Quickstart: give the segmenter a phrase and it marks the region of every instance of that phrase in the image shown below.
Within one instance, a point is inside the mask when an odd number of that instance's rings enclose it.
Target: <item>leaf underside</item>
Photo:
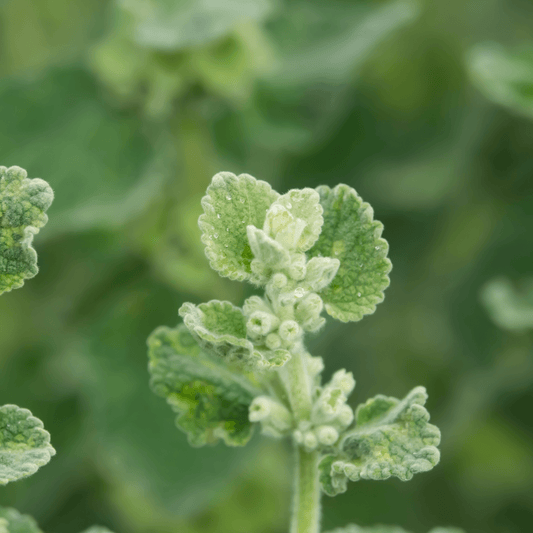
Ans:
[[[31,414],[27,409],[23,409],[14,405],[5,405],[0,408],[0,486],[34,474],[38,468],[47,464],[56,452],[50,443],[50,435],[43,427],[43,423]]]
[[[26,171],[19,167],[14,166],[9,168],[0,167],[0,294],[22,287],[24,281],[35,276],[38,272],[36,251],[32,247],[33,236],[45,225],[48,219],[45,213],[53,201],[53,191],[46,182],[40,179],[28,179]]]
[[[344,322],[361,320],[364,315],[374,313],[377,304],[383,301],[384,297],[383,291],[387,288],[390,282],[388,275],[391,269],[391,261],[387,258],[388,242],[381,238],[383,226],[380,222],[373,220],[373,211],[369,204],[363,202],[354,189],[346,185],[341,184],[332,189],[324,185],[316,188],[320,195],[324,221],[321,234],[313,247],[307,254],[311,257],[323,256],[337,258],[340,262],[339,270],[330,285],[320,293],[324,301],[326,310],[332,317]]]
[[[355,481],[362,479],[382,480],[394,476],[404,481],[411,479],[415,473],[428,471],[438,463],[441,454],[436,447],[440,441],[440,430],[429,422],[429,414],[424,407],[427,397],[424,387],[416,387],[401,401],[395,398],[378,395],[357,408],[355,429],[348,432],[341,442],[339,455],[328,455],[320,462],[321,480],[324,492],[332,496],[346,491],[348,479]]]
[[[244,375],[232,372],[222,360],[204,353],[185,326],[181,324],[176,328],[160,327],[148,338],[151,380],[151,386],[155,393],[165,398],[177,415],[176,425],[188,434],[190,445],[197,446],[216,443],[220,438],[229,446],[242,446],[248,442],[252,434],[252,426],[248,418],[249,405],[257,394],[252,384]]]
[[[250,263],[254,259],[247,237],[247,225],[253,225],[261,229],[264,223],[266,212],[270,205],[280,196],[265,182],[254,178],[246,174],[236,176],[229,172],[222,172],[214,176],[207,190],[207,194],[202,200],[202,205],[204,212],[199,219],[199,225],[202,232],[202,241],[206,246],[205,251],[212,268],[224,276],[234,280],[244,281],[252,278]]]

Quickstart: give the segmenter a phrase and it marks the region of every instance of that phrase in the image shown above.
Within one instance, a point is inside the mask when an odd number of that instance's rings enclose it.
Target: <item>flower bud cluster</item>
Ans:
[[[335,445],[338,441],[340,436],[354,420],[354,414],[352,408],[346,403],[349,394],[353,391],[355,384],[352,374],[343,369],[336,372],[328,384],[318,388],[317,396],[314,402],[310,420],[300,422],[293,432],[293,437],[296,443],[303,446],[308,452],[317,449],[324,449]]]

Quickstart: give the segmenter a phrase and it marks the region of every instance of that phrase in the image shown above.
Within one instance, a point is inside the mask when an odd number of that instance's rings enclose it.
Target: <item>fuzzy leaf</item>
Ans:
[[[204,350],[223,358],[228,362],[245,364],[252,359],[254,350],[253,344],[246,337],[246,318],[241,309],[226,301],[215,300],[196,306],[190,303],[183,304],[179,311],[184,320],[184,324],[193,335]]]
[[[45,213],[53,201],[53,191],[46,182],[40,179],[28,179],[26,171],[20,167],[14,166],[9,168],[0,167],[0,294],[20,287],[24,284],[24,280],[34,277],[38,272],[36,251],[31,247],[33,238],[46,223],[48,218]]]
[[[304,252],[311,248],[318,238],[323,222],[322,214],[323,210],[320,204],[320,197],[314,189],[305,188],[300,190],[294,189],[279,197],[270,207],[267,213],[263,230],[290,251]]]
[[[135,38],[138,43],[147,46],[166,51],[178,50],[187,47],[202,45],[219,38],[232,29],[237,23],[252,19],[259,20],[265,17],[271,10],[271,2],[264,0],[226,0],[222,3],[218,0],[183,0],[179,1],[153,0],[148,3],[144,0],[121,0],[121,4],[133,17],[135,28]]]
[[[17,510],[10,508],[0,507],[0,533],[42,533],[35,520],[29,516],[20,514]],[[3,532],[2,525],[6,528]]]
[[[202,202],[204,212],[199,219],[199,225],[202,232],[202,241],[206,246],[205,252],[213,269],[218,271],[221,275],[239,281],[253,279],[250,263],[254,259],[247,236],[247,226],[252,225],[258,228],[263,228],[266,212],[272,203],[278,198],[279,194],[273,190],[268,183],[258,180],[246,174],[238,176],[228,172],[222,172],[215,175]]]
[[[438,463],[441,454],[436,447],[440,441],[440,430],[429,422],[429,414],[423,406],[428,398],[424,387],[416,387],[401,401],[395,398],[378,395],[357,408],[355,429],[347,433],[340,444],[340,452],[338,456],[328,455],[320,463],[322,487],[327,494],[334,495],[346,491],[348,480],[370,479],[379,480],[395,476],[404,481],[411,479],[415,473],[428,471]]]
[[[498,104],[505,106],[529,118],[533,118],[533,47],[514,50],[508,50],[494,43],[485,43],[476,46],[469,54],[468,61],[472,78],[474,82],[487,98]]]
[[[331,257],[340,260],[340,266],[331,284],[320,293],[324,301],[326,310],[332,317],[344,322],[361,320],[364,315],[373,313],[377,304],[384,300],[383,292],[390,282],[388,275],[392,265],[387,257],[388,243],[380,237],[384,226],[378,221],[373,221],[373,211],[370,205],[363,202],[354,189],[346,185],[341,184],[332,189],[324,185],[317,188],[324,211],[324,222],[320,236],[314,246],[308,253],[310,257]]]
[[[278,271],[284,268],[290,263],[290,256],[288,251],[280,244],[276,241],[270,238],[264,231],[253,226],[248,226],[247,230],[248,238],[254,257],[267,267],[274,267],[274,265]]]
[[[33,474],[42,466],[48,463],[56,452],[50,443],[50,435],[43,427],[43,423],[31,414],[29,410],[20,408],[14,405],[5,405],[0,408],[0,486]]]
[[[229,446],[242,446],[248,442],[252,434],[252,427],[248,417],[248,409],[254,397],[260,394],[245,376],[231,371],[220,359],[204,353],[183,324],[176,328],[160,327],[148,338],[151,380],[151,387],[157,395],[164,397],[178,415],[176,419],[177,426],[188,434],[190,445],[197,446],[216,443],[221,438]]]

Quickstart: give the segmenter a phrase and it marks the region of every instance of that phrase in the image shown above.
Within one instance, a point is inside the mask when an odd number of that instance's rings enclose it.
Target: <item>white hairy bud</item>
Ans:
[[[324,445],[329,446],[333,445],[337,441],[339,437],[339,433],[334,427],[327,425],[319,426],[316,431],[319,442]]]
[[[264,312],[260,311],[256,311],[251,314],[250,318],[247,323],[247,328],[248,332],[252,335],[258,335],[262,336],[267,334],[278,326],[280,321],[277,317],[269,313]]]
[[[279,348],[281,346],[282,342],[280,336],[275,333],[271,333],[266,336],[265,342],[266,346],[271,350],[275,350]]]
[[[295,341],[299,336],[301,332],[299,326],[297,322],[293,320],[287,320],[282,322],[280,326],[278,331],[279,335],[282,339],[286,341],[291,342]]]

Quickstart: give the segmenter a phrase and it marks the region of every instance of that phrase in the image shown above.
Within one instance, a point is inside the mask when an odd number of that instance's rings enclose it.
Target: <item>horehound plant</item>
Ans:
[[[53,191],[47,183],[40,179],[29,179],[25,170],[16,166],[8,168],[0,165],[0,294],[22,287],[25,281],[34,277],[38,272],[36,252],[32,246],[33,238],[48,221],[46,213],[54,198]],[[47,464],[56,452],[50,442],[50,434],[44,429],[42,421],[32,415],[30,411],[11,404],[0,406],[0,486],[32,475],[41,467]],[[0,533],[42,533],[33,519],[13,509],[0,506]],[[93,527],[84,533],[111,533],[104,528]]]
[[[383,480],[393,476],[407,481],[416,473],[428,471],[439,462],[440,431],[429,422],[429,415],[424,406],[427,396],[424,387],[415,387],[403,400],[379,395],[353,410],[346,401],[356,385],[352,374],[341,368],[327,383],[322,383],[323,359],[306,351],[305,334],[318,332],[325,322],[322,311],[341,322],[358,321],[374,311],[389,283],[388,243],[380,237],[384,226],[373,218],[373,209],[348,186],[295,189],[281,196],[270,185],[251,176],[223,172],[215,175],[202,202],[204,212],[198,220],[210,265],[223,276],[264,288],[264,296],[250,296],[241,308],[229,302],[215,300],[198,305],[186,303],[179,309],[183,322],[175,328],[159,327],[148,339],[152,390],[166,400],[177,414],[176,425],[187,434],[191,446],[201,446],[222,440],[229,446],[243,446],[250,440],[255,424],[269,437],[293,439],[295,454],[294,493],[291,533],[319,533],[321,491],[332,497],[347,490],[347,480]],[[399,532],[400,528],[362,528],[347,526],[344,533]]]

